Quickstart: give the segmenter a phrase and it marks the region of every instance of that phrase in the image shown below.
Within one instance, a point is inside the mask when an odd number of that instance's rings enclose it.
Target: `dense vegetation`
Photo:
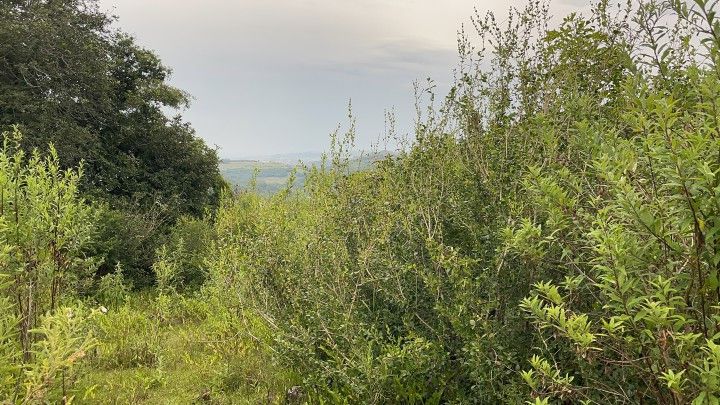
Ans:
[[[113,19],[99,11],[93,0],[35,1],[5,0],[0,3],[0,130],[10,130],[16,124],[23,133],[22,146],[29,151],[36,148],[43,153],[51,142],[57,150],[61,167],[72,168],[83,162],[84,175],[79,185],[84,195],[96,201],[109,203],[105,218],[108,238],[102,246],[97,246],[109,259],[100,272],[107,273],[119,260],[138,283],[145,283],[149,274],[155,249],[161,244],[168,227],[183,215],[202,216],[208,206],[216,206],[223,183],[218,171],[218,158],[180,117],[168,118],[163,110],[187,106],[189,96],[166,83],[170,72],[152,52],[138,46],[131,37],[112,28]],[[123,246],[111,241],[112,234],[129,243]]]
[[[452,91],[438,102],[428,85],[412,137],[397,142],[406,146],[364,170],[352,170],[353,120],[345,136],[333,136],[333,148],[324,162],[306,169],[304,185],[297,188],[291,175],[285,188],[270,197],[250,190],[225,194],[206,217],[178,216],[154,254],[152,290],[135,291],[120,259],[111,263],[115,270],[100,273],[97,266],[107,262],[107,207],[84,188],[101,177],[86,167],[65,169],[60,146],[28,154],[19,130],[8,132],[0,158],[0,394],[10,402],[297,403],[603,403],[716,404],[720,402],[720,22],[716,15],[717,1],[643,1],[614,6],[600,0],[589,15],[572,14],[551,30],[546,3],[534,0],[500,24],[492,14],[474,16],[473,33],[462,31],[459,40],[460,61]],[[78,3],[65,3],[70,14],[83,9]],[[31,134],[49,129],[23,124]],[[21,2],[10,9],[47,3]]]

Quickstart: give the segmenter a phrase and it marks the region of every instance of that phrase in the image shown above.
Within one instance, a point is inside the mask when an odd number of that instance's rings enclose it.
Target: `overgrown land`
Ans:
[[[459,61],[449,95],[434,96],[432,83],[418,89],[418,119],[410,135],[387,134],[405,147],[362,170],[351,170],[353,129],[333,135],[333,148],[323,162],[292,175],[280,191],[270,196],[253,189],[233,193],[218,173],[218,158],[180,117],[169,118],[163,111],[186,104],[188,95],[166,83],[170,70],[151,52],[111,26],[113,19],[100,12],[93,0],[1,0],[0,5],[0,124],[5,132],[0,158],[0,403],[453,403],[720,404],[720,20],[716,14],[718,0],[635,0],[617,5],[601,0],[586,15],[574,14],[550,25],[547,3],[533,0],[501,22],[479,11],[458,38]]]

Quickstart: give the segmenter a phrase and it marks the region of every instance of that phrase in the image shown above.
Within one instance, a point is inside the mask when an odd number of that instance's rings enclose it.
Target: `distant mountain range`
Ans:
[[[242,156],[237,159],[221,159],[224,161],[249,161],[272,162],[278,162],[282,163],[295,164],[299,161],[307,163],[320,161],[322,157],[322,152],[318,152],[308,151],[309,152],[290,153],[266,155],[252,155]]]

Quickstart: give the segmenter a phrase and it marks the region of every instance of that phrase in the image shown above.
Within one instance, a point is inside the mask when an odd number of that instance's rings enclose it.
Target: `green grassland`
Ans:
[[[236,338],[237,332],[215,316],[208,303],[198,297],[169,296],[145,292],[128,295],[123,305],[110,308],[97,324],[97,332],[104,340],[88,356],[88,363],[94,371],[86,374],[77,382],[81,389],[74,402],[81,404],[188,404],[193,403],[238,404],[279,403],[283,401],[286,387],[292,386],[287,372],[270,366],[269,355],[250,340]]]
[[[295,185],[300,187],[304,184],[305,172],[300,162],[296,165],[284,162],[255,160],[236,160],[224,159],[219,164],[219,168],[223,177],[231,186],[235,190],[246,190],[254,188],[252,183],[255,179],[254,191],[264,195],[272,195],[287,185],[293,171],[295,176]],[[376,162],[388,156],[389,152],[380,152],[364,153],[350,159],[348,166],[351,171],[363,170],[371,167]],[[308,166],[319,165],[316,161],[302,163]]]
[[[255,178],[255,190],[263,194],[271,194],[278,191],[286,185],[295,166],[286,163],[278,162],[270,162],[254,160],[222,160],[219,165],[220,171],[225,180],[236,190],[250,189],[253,178]],[[298,172],[297,177],[299,184],[302,184],[304,175]]]

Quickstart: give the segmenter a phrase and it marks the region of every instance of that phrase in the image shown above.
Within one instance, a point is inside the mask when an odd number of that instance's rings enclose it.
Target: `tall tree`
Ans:
[[[54,143],[64,167],[72,167],[84,160],[86,173],[84,188],[87,193],[107,200],[117,207],[162,208],[166,217],[172,219],[181,214],[201,214],[206,207],[215,203],[222,181],[217,167],[218,159],[215,151],[207,146],[180,116],[167,117],[167,108],[178,108],[188,105],[188,95],[166,82],[171,72],[154,53],[137,45],[131,37],[110,27],[114,19],[99,10],[96,0],[1,0],[0,5],[0,128],[19,124],[25,135],[25,146],[46,150],[48,143]]]

